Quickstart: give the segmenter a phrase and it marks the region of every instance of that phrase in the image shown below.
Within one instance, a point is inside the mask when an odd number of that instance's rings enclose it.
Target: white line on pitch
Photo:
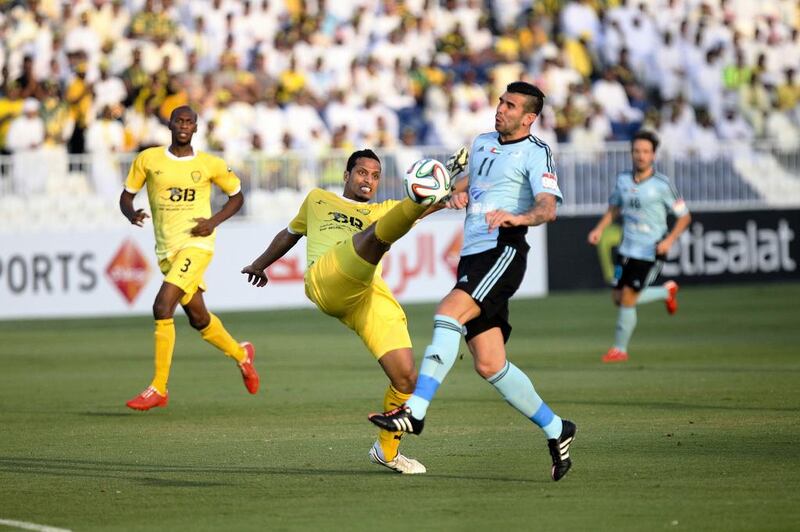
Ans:
[[[40,532],[72,532],[68,529],[54,527],[28,522],[14,520],[0,519],[0,525],[8,526],[26,530],[30,530]]]

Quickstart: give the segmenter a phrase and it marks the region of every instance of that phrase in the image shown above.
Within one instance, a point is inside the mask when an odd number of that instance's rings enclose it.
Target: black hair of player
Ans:
[[[380,159],[374,151],[370,149],[361,149],[363,150],[358,150],[352,153],[348,159],[346,167],[346,171],[349,173],[354,167],[358,159],[363,157],[373,159],[381,164]]]
[[[635,133],[631,141],[631,145],[638,140],[645,140],[650,142],[652,146],[654,153],[657,149],[659,144],[659,139],[657,135],[653,132],[648,130],[640,130]]]
[[[507,85],[506,92],[527,95],[527,97],[524,111],[536,114],[538,116],[542,110],[545,97],[544,93],[536,86],[523,81],[516,81]]]

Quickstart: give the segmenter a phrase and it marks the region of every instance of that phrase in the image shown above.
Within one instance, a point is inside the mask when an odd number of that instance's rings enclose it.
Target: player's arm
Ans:
[[[668,235],[657,244],[656,249],[656,253],[659,255],[666,255],[672,246],[677,240],[681,233],[683,233],[688,227],[691,222],[691,214],[687,212],[676,219],[675,223]]]
[[[557,196],[546,192],[541,192],[534,197],[534,206],[529,210],[523,213],[516,215],[500,209],[489,211],[486,215],[486,220],[490,232],[500,227],[527,226],[535,226],[554,221],[556,218],[557,204]]]
[[[610,205],[608,209],[601,218],[596,225],[590,232],[587,239],[590,244],[595,245],[598,243],[606,227],[619,217],[620,213],[620,208],[615,205]]]
[[[190,230],[193,236],[210,236],[216,227],[239,211],[243,205],[244,201],[242,192],[240,191],[235,194],[228,197],[228,199],[221,209],[210,218],[194,218],[196,225]]]
[[[135,209],[134,204],[134,200],[135,194],[123,189],[120,197],[119,204],[122,214],[129,220],[131,224],[141,227],[144,223],[144,220],[150,216],[141,209]]]
[[[269,266],[282,257],[297,244],[297,242],[305,235],[292,233],[287,229],[282,230],[277,234],[264,252],[249,265],[244,267],[240,273],[248,275],[248,282],[258,287],[262,287],[266,285],[268,281],[266,270]]]

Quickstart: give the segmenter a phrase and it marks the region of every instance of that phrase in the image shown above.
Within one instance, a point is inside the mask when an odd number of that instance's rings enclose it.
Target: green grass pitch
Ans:
[[[685,287],[680,294],[680,312],[671,318],[658,303],[641,307],[628,363],[609,366],[598,361],[612,339],[616,313],[606,292],[581,293],[512,302],[513,337],[509,344],[510,358],[532,377],[539,392],[557,413],[575,421],[580,429],[572,449],[573,469],[559,484],[549,480],[549,459],[542,433],[510,407],[472,369],[469,355],[458,361],[429,412],[424,435],[404,438],[403,451],[427,465],[427,475],[401,476],[369,463],[366,454],[376,435],[365,415],[379,409],[387,380],[356,337],[336,321],[311,310],[220,314],[233,336],[255,342],[263,390],[255,397],[247,395],[235,365],[201,340],[180,314],[170,385],[170,407],[142,413],[127,410],[123,403],[149,383],[152,370],[152,323],[150,318],[0,322],[0,520],[18,520],[83,531],[141,530],[798,530],[800,513],[800,283],[734,287]],[[407,307],[417,359],[429,339],[433,305]]]

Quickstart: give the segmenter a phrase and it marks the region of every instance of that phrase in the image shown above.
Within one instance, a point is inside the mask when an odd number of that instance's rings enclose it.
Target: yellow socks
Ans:
[[[155,347],[155,375],[151,384],[161,395],[165,395],[167,390],[167,384],[175,342],[175,328],[173,319],[166,319],[162,320],[155,320],[155,329],[154,333]]]
[[[224,327],[219,319],[216,315],[209,313],[210,317],[210,321],[208,326],[200,331],[202,338],[220,350],[226,355],[234,359],[239,363],[243,362],[246,357],[246,352],[228,332]]]
[[[375,230],[375,236],[382,242],[388,244],[392,244],[408,232],[423,213],[427,210],[427,206],[420,205],[414,202],[410,198],[406,198],[390,210],[377,222]]]
[[[391,432],[384,430],[380,430],[378,440],[385,460],[388,461],[394,460],[397,455],[401,439],[403,433],[399,432]],[[412,395],[399,392],[390,384],[385,394],[383,406],[384,411],[389,411],[402,405]]]

